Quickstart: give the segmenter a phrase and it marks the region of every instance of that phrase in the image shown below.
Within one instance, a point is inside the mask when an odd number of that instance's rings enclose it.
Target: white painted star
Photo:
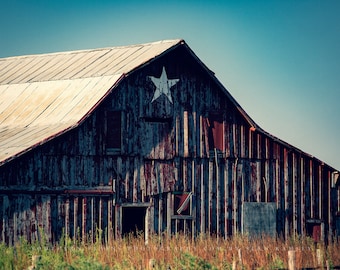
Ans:
[[[149,77],[152,81],[156,87],[156,89],[154,93],[154,95],[151,102],[155,101],[158,98],[163,94],[169,99],[170,103],[173,103],[171,94],[170,89],[173,86],[180,80],[178,79],[168,79],[166,72],[165,67],[163,67],[161,76],[159,77],[161,78],[156,78],[153,76],[149,76]]]

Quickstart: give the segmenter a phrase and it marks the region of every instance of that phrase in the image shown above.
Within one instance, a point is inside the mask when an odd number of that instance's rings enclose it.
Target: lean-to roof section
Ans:
[[[6,96],[6,101],[0,104],[0,164],[4,163],[18,155],[78,125],[80,122],[110,90],[124,75],[117,74],[116,75],[88,78],[70,80],[38,82],[21,84],[0,85],[0,96]]]
[[[159,55],[183,41],[179,39],[129,46],[48,54],[13,57],[0,59],[0,165],[5,163],[41,144],[79,125],[96,107],[119,82],[123,77]]]

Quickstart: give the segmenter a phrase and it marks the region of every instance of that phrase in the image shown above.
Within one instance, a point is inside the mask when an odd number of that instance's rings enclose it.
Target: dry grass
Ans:
[[[36,269],[232,269],[233,264],[239,269],[283,269],[288,267],[288,250],[295,250],[297,268],[313,268],[325,266],[327,260],[330,267],[340,264],[340,250],[337,243],[331,243],[327,248],[323,245],[317,245],[318,253],[313,242],[310,238],[300,237],[292,238],[285,241],[264,236],[256,239],[238,235],[226,240],[220,238],[203,235],[193,239],[185,235],[178,235],[170,237],[166,235],[161,236],[153,235],[146,245],[142,234],[137,237],[128,237],[111,241],[104,245],[100,243],[89,244],[65,238],[58,245],[53,247],[48,244],[37,243],[30,245],[23,241],[14,247],[0,246],[0,253],[8,254],[5,258],[0,256],[0,269],[5,269],[9,266],[13,269],[26,269],[32,264],[31,259],[33,255],[39,255],[39,261],[35,264]]]
[[[314,242],[309,238],[303,238],[297,237],[285,241],[264,236],[256,239],[243,236],[238,236],[225,240],[220,238],[202,235],[195,239],[195,240],[185,235],[178,235],[173,237],[161,236],[152,236],[146,245],[142,235],[136,238],[132,237],[112,241],[105,246],[91,245],[85,247],[85,254],[105,264],[111,269],[115,267],[125,269],[143,269],[150,268],[150,263],[157,269],[165,269],[168,267],[172,269],[195,269],[200,266],[205,269],[231,269],[233,263],[246,269],[276,269],[288,267],[288,250],[295,250],[296,262],[296,268],[315,268],[326,264],[327,259],[330,265],[340,265],[340,250],[337,243],[333,243],[326,248],[322,245],[315,246]],[[319,249],[321,256],[318,261],[316,249]]]

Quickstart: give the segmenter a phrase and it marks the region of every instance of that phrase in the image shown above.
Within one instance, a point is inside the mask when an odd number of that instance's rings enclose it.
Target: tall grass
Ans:
[[[313,268],[325,265],[327,260],[330,266],[340,265],[340,250],[337,243],[332,243],[326,247],[322,245],[315,246],[314,242],[308,237],[295,237],[284,241],[280,239],[264,236],[256,238],[238,235],[226,240],[206,235],[201,235],[194,239],[185,235],[177,235],[169,237],[168,235],[152,235],[145,245],[143,233],[135,237],[131,236],[110,241],[104,245],[99,241],[92,243],[72,240],[64,235],[58,245],[52,245],[43,240],[30,244],[22,238],[15,246],[0,245],[0,269],[231,269],[236,266],[240,269],[282,269],[288,267],[288,250],[296,250],[296,268]],[[319,249],[318,254],[315,249]]]

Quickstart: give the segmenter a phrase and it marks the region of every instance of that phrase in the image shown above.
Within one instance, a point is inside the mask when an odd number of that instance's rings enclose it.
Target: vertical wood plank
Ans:
[[[70,202],[68,197],[65,202],[65,234],[68,238],[70,235]]]
[[[180,117],[178,116],[176,116],[175,127],[175,156],[178,156],[180,153],[180,129],[181,131],[180,126]]]
[[[251,126],[248,131],[248,154],[249,152],[248,156],[251,160],[253,157],[253,132],[254,134],[253,129]]]
[[[296,153],[296,166],[297,164],[296,173],[296,207],[297,221],[297,225],[296,230],[297,228],[297,234],[301,234],[301,230],[302,222],[301,223],[302,215],[302,211],[301,207],[302,203],[301,199],[302,195],[302,190],[301,188],[303,180],[301,171],[302,169],[301,155],[300,153]]]
[[[203,161],[200,165],[200,175],[201,177],[200,182],[201,188],[200,186],[201,194],[201,203],[200,201],[201,207],[201,214],[200,221],[201,227],[200,229],[201,233],[205,233],[206,232],[205,219],[206,212],[205,193],[206,192],[204,182],[204,165]]]
[[[228,121],[224,121],[224,132],[225,130],[224,134],[225,138],[224,137],[225,145],[225,155],[226,157],[230,157],[231,155],[231,144],[230,139],[231,141],[230,134],[230,123],[229,125]]]
[[[309,170],[310,178],[310,218],[315,218],[314,211],[314,180],[315,182],[314,175],[314,165],[312,160],[310,160],[310,172]]]
[[[301,182],[300,187],[301,193],[300,200],[301,198],[300,205],[301,203],[300,209],[301,207],[301,221],[300,219],[301,225],[300,223],[301,229],[301,233],[302,235],[306,235],[305,224],[306,224],[306,220],[305,205],[306,201],[305,197],[306,197],[305,191],[306,183],[306,179],[305,170],[306,172],[305,165],[305,160],[302,156],[300,160],[301,164],[300,174]]]
[[[236,182],[237,188],[236,187],[237,193],[237,201],[236,206],[237,204],[236,213],[236,232],[240,232],[242,228],[241,229],[242,211],[242,203],[244,200],[244,186],[243,188],[244,183],[243,166],[244,168],[243,162],[238,162],[236,170],[237,170],[237,178]]]
[[[95,239],[97,234],[98,224],[96,222],[96,211],[97,213],[95,206],[95,198],[92,196],[91,195],[90,202],[90,210],[91,216],[90,215],[91,224],[90,222],[91,230],[91,243],[93,243]]]
[[[233,195],[232,199],[233,203],[232,214],[233,212],[232,228],[232,232],[233,234],[237,232],[237,227],[238,209],[238,203],[237,184],[237,180],[238,176],[237,173],[238,163],[238,159],[236,159],[234,164],[233,165],[233,178],[232,183]]]
[[[218,237],[220,234],[220,220],[221,216],[220,213],[221,195],[220,193],[221,189],[220,181],[219,166],[219,160],[217,156],[217,152],[215,148],[215,168],[216,186],[216,233]]]
[[[74,240],[80,240],[76,238],[79,236],[77,235],[78,225],[78,216],[80,213],[78,211],[78,197],[75,197],[73,200],[74,207],[73,216],[73,225],[74,223],[73,229],[74,231],[73,232]]]
[[[163,214],[164,210],[163,205],[163,195],[161,194],[159,195],[158,206],[158,217],[159,215],[158,222],[158,227],[157,225],[158,230],[156,232],[157,234],[161,234],[163,230]]]
[[[297,210],[298,206],[297,195],[297,187],[298,189],[297,180],[297,158],[295,153],[293,153],[292,156],[292,194],[292,201],[293,221],[292,219],[293,225],[293,238],[297,232],[297,214],[298,216]]]
[[[152,160],[151,163],[151,175],[150,184],[151,182],[150,192],[149,194],[153,195],[158,193],[158,183],[156,177],[157,177],[156,174],[155,160]]]
[[[149,234],[154,233],[154,219],[153,219],[155,216],[155,201],[154,197],[151,197],[150,200],[150,205],[147,209],[147,213],[146,218],[147,226],[146,233]]]
[[[275,159],[275,185],[276,203],[277,209],[280,209],[281,200],[280,183],[280,175],[279,158]]]
[[[213,175],[213,161],[209,160],[208,179],[208,219],[208,232],[211,233],[212,233],[213,226],[213,180],[214,182]]]
[[[86,227],[87,223],[86,225],[87,213],[87,202],[86,197],[83,197],[82,200],[82,237],[83,241],[86,241]]]
[[[107,204],[107,222],[108,226],[107,231],[108,232],[107,243],[111,243],[109,242],[113,241],[114,236],[113,235],[113,215],[112,210],[113,204],[112,199],[108,199]]]
[[[233,123],[232,126],[232,135],[233,151],[233,156],[237,158],[238,156],[238,148],[237,146],[239,142],[237,140],[237,127],[235,123]]]
[[[199,136],[200,132],[199,131],[199,125],[197,121],[197,115],[196,111],[193,111],[192,114],[193,127],[192,128],[193,132],[191,132],[192,143],[193,149],[193,156],[195,159],[198,155],[200,151]]]
[[[199,126],[200,130],[199,128],[199,140],[200,148],[199,146],[200,151],[199,155],[202,159],[204,155],[205,142],[204,135],[204,127],[203,118],[201,114],[199,118],[199,124],[200,122]]]
[[[187,162],[188,163],[187,159],[184,159],[182,162],[182,175],[183,187],[183,191],[188,191],[188,166]]]
[[[191,167],[192,172],[191,173],[191,178],[192,176],[191,182],[192,184],[191,189],[192,195],[193,193],[191,200],[192,205],[191,214],[193,218],[191,222],[191,233],[192,237],[195,237],[196,235],[196,199],[197,193],[196,195],[197,180],[195,172],[196,170],[196,164],[194,159],[190,162],[192,162]]]
[[[103,211],[104,213],[103,204],[103,197],[99,197],[99,206],[98,213],[99,211],[98,216],[98,227],[99,231],[102,231],[103,227],[102,228],[103,218]]]
[[[146,187],[145,170],[145,162],[144,164],[140,166],[140,181],[141,197],[141,202],[145,202],[146,192]]]
[[[241,158],[246,158],[246,154],[245,156],[246,150],[246,142],[245,133],[245,129],[243,125],[241,125],[240,128],[240,154]]]
[[[319,200],[318,198],[319,203],[318,208],[318,213],[319,219],[324,219],[323,213],[322,209],[323,209],[323,176],[323,167],[324,166],[320,165],[318,167],[318,192]]]
[[[138,200],[138,188],[139,170],[140,166],[139,163],[139,159],[140,158],[136,157],[134,159],[133,177],[133,187],[132,202],[136,203]]]
[[[45,236],[47,240],[47,241],[51,241],[52,237],[52,230],[51,217],[51,196],[49,195],[44,195],[42,201],[43,199],[43,215],[44,223],[45,225],[43,229],[44,229]]]
[[[261,194],[261,181],[262,183],[261,174],[261,162],[256,162],[256,200],[257,202],[261,202],[262,201]]]
[[[173,206],[172,195],[169,191],[166,196],[167,196],[167,234],[170,235],[171,235],[172,228],[171,227],[171,217],[173,214]]]
[[[116,238],[121,238],[122,236],[122,207],[118,205],[116,205],[115,209],[115,213],[116,219],[115,218],[116,225],[115,223],[116,233]]]
[[[256,158],[260,160],[262,158],[261,147],[261,136],[258,132],[256,135]]]
[[[18,242],[18,234],[19,236],[18,231],[18,212],[15,210],[13,214],[13,222],[12,226],[13,230],[12,228],[13,234],[12,234],[13,236],[13,240],[14,242]],[[17,209],[17,206],[15,206],[15,209]]]
[[[285,216],[284,228],[285,230],[285,238],[288,239],[289,233],[289,229],[290,223],[289,216],[288,211],[289,213],[289,177],[288,173],[289,169],[288,164],[288,151],[285,147],[284,152],[284,206],[285,212],[284,210]]]
[[[189,126],[188,115],[188,111],[184,111],[183,114],[183,136],[184,146],[183,144],[184,157],[188,157],[189,155]]]
[[[272,192],[271,192],[274,187],[273,186],[272,177],[270,172],[271,160],[271,146],[269,138],[265,138],[265,181],[266,179],[265,188],[265,202],[271,202],[272,200]]]
[[[129,158],[126,158],[125,163],[125,172],[124,187],[125,195],[125,199],[129,199],[129,191],[130,181],[129,183],[130,177],[130,171],[129,169],[130,165],[129,160],[130,162]]]
[[[228,171],[229,161],[227,160],[224,165],[224,171],[223,169],[224,177],[224,232],[225,240],[227,237],[229,232],[228,231],[229,213],[229,175]]]

